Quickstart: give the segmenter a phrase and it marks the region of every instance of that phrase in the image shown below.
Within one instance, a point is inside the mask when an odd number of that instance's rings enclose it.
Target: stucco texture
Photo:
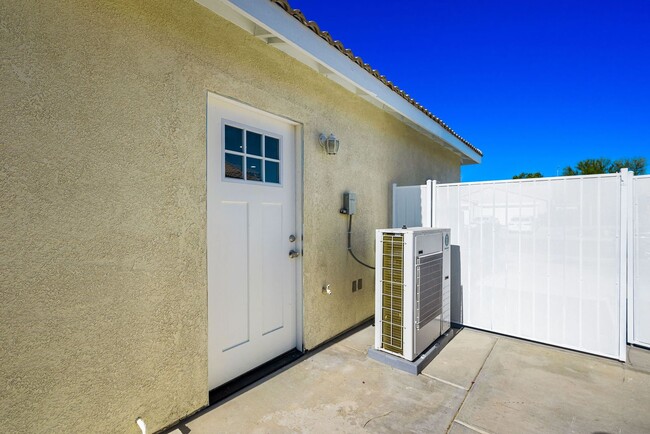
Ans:
[[[373,314],[373,274],[350,259],[346,249],[347,218],[339,214],[342,193],[348,189],[358,194],[358,212],[353,221],[353,246],[358,256],[372,263],[374,230],[389,224],[390,183],[413,184],[427,180],[458,181],[460,159],[384,112],[191,1],[64,1],[6,0],[0,3],[0,77],[4,97],[0,100],[0,338],[0,425],[6,432],[139,432],[133,420],[142,416],[153,432],[207,405],[206,143],[206,91],[216,92],[304,124],[304,341],[310,349]],[[339,155],[325,156],[316,139],[321,132],[334,132],[342,143]],[[351,280],[363,277],[364,289],[352,294]],[[321,287],[329,282],[334,294],[322,295]]]

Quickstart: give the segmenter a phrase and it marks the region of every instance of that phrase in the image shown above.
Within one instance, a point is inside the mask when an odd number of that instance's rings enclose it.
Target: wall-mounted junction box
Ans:
[[[351,215],[355,214],[356,210],[356,193],[350,192],[345,192],[343,196],[343,208],[339,211],[343,214],[347,214]]]

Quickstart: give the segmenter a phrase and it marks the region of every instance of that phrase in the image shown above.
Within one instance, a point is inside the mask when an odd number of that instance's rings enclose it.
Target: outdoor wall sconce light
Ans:
[[[339,150],[339,141],[332,132],[328,137],[324,134],[320,134],[319,139],[320,144],[325,150],[328,155],[336,155]]]

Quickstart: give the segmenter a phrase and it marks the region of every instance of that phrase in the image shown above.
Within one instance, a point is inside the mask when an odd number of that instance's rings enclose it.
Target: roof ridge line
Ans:
[[[452,129],[448,125],[411,97],[406,92],[395,85],[384,76],[380,74],[377,70],[372,68],[369,64],[364,62],[361,57],[355,56],[351,49],[346,48],[339,40],[334,40],[329,32],[321,30],[318,24],[314,21],[307,20],[304,14],[299,9],[295,9],[290,6],[288,0],[268,0],[278,6],[324,40],[330,45],[346,56],[352,61],[372,75],[385,85],[412,105],[474,151],[483,156],[483,152],[461,136]]]

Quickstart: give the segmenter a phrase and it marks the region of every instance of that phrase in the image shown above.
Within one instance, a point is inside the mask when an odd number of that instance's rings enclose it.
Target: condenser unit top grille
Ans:
[[[427,324],[442,312],[442,284],[443,262],[443,252],[417,257],[416,262],[416,300],[417,304],[416,317],[416,327],[419,329]]]
[[[400,234],[385,233],[382,239],[383,243],[382,252],[382,333],[382,348],[388,351],[396,353],[402,353],[403,349],[403,313],[404,291],[403,259],[404,253],[404,236]]]

